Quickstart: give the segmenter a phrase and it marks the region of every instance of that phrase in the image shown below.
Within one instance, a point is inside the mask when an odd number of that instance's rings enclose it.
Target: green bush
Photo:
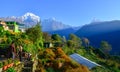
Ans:
[[[114,67],[113,70],[116,72],[120,72],[120,70],[118,68]]]
[[[56,71],[52,68],[50,67],[46,69],[46,72],[54,72]]]
[[[0,62],[0,68],[4,67],[3,66],[3,62]]]
[[[9,68],[5,71],[8,72],[16,72],[14,68],[10,67],[12,68]]]

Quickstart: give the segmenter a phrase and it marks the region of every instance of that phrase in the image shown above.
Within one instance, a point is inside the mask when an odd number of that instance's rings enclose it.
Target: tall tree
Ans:
[[[50,42],[51,40],[51,35],[49,33],[45,32],[43,32],[43,36],[44,42]]]
[[[87,39],[89,38],[83,38],[83,42],[86,48],[87,46],[88,48],[90,41]]]
[[[111,45],[106,41],[101,41],[101,50],[105,53],[109,54],[109,53],[112,49]]]
[[[75,47],[80,47],[82,44],[82,42],[80,38],[73,34],[70,34],[69,38],[70,36],[70,38],[68,42],[69,43],[73,44],[71,45]]]
[[[61,42],[62,39],[60,35],[56,34],[53,34],[51,37],[53,41],[57,42]]]
[[[41,48],[43,45],[43,39],[42,35],[43,37],[40,24],[38,23],[37,25],[33,27],[26,30],[26,33],[31,41],[33,41],[33,45],[34,44],[39,48]]]

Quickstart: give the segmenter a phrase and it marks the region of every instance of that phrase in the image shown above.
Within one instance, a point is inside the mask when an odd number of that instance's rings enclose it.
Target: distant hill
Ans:
[[[120,30],[120,21],[118,20],[114,20],[116,21],[109,21],[101,22],[97,22],[86,25],[79,29],[76,33],[78,36],[90,36],[98,34],[110,32]]]
[[[97,22],[86,25],[79,29],[75,34],[80,37],[87,37],[90,41],[91,45],[95,46],[96,47],[100,47],[100,42],[104,40],[111,44],[113,49],[112,48],[112,52],[120,52],[120,44],[119,46],[120,40],[120,21],[119,20],[115,20],[113,21],[109,21],[101,22]]]

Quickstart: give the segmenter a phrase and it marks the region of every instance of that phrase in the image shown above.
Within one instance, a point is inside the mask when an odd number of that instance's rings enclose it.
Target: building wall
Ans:
[[[9,21],[5,23],[8,25],[9,29],[13,31],[14,32],[19,32],[19,28],[18,30],[19,26],[16,24],[18,23],[13,21]]]
[[[18,22],[12,21],[5,21],[7,22],[3,21],[0,20],[0,26],[1,26],[5,29],[3,30],[8,30],[12,32],[21,32],[19,31],[24,32],[25,32],[24,24],[19,24]]]
[[[19,30],[18,25],[14,25],[14,32],[19,32]]]

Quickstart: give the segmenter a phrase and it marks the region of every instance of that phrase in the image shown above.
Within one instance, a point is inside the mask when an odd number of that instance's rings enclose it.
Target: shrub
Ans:
[[[3,63],[4,66],[8,64],[8,61],[6,60],[4,60]]]
[[[8,59],[8,64],[12,63],[12,59]]]
[[[4,67],[3,66],[3,62],[0,62],[0,68]]]
[[[10,67],[12,68],[9,68],[5,71],[8,72],[16,72],[14,68]]]
[[[55,72],[53,68],[50,67],[46,69],[46,72]]]
[[[76,68],[80,66],[79,64],[74,61],[71,61],[70,64],[72,68]]]

